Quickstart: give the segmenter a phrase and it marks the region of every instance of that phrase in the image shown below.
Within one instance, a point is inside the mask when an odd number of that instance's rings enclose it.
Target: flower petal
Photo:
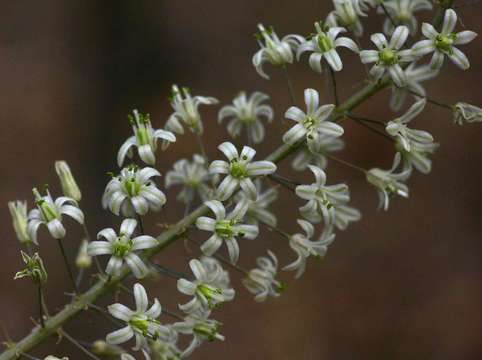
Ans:
[[[134,332],[129,325],[119,330],[109,333],[106,337],[106,341],[108,344],[115,345],[120,344],[126,342],[131,339],[134,335]]]
[[[127,235],[125,236],[131,237],[134,232],[137,225],[137,220],[133,219],[124,219],[122,223],[121,224],[120,230],[120,234]]]
[[[224,142],[218,146],[218,148],[228,159],[230,161],[238,158],[238,152],[236,148],[232,143],[228,142]]]

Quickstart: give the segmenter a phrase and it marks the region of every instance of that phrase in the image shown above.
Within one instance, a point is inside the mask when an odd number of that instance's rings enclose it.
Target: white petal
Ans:
[[[111,228],[107,228],[102,230],[97,234],[97,239],[104,238],[108,241],[111,242],[113,242],[117,240],[117,235],[113,229]]]
[[[89,256],[94,256],[110,254],[112,253],[112,246],[109,242],[105,241],[93,241],[88,244],[88,246],[87,251]]]
[[[46,224],[52,237],[56,239],[61,239],[65,237],[66,231],[64,227],[61,222],[57,219],[55,219]]]
[[[217,220],[221,220],[225,219],[226,213],[225,214],[225,209],[223,205],[220,201],[216,200],[212,200],[204,203],[204,205],[205,205],[210,208],[215,215],[215,216]]]
[[[147,183],[150,179],[151,178],[157,176],[161,176],[161,174],[155,169],[150,167],[146,167],[142,169],[136,174],[136,178],[137,180],[140,184],[144,184]]]
[[[435,46],[433,40],[423,40],[414,44],[411,50],[412,50],[412,54],[415,56],[420,57],[434,51],[435,50]]]
[[[468,59],[465,54],[458,49],[454,47],[452,47],[453,54],[448,55],[451,61],[455,64],[461,69],[463,70],[467,70],[470,66],[469,60]]]
[[[294,126],[283,135],[283,141],[289,145],[293,145],[300,140],[305,137],[307,131],[304,126],[300,124],[297,124]]]
[[[324,54],[324,56],[326,60],[330,66],[334,71],[341,71],[343,67],[343,65],[341,59],[339,55],[335,49],[332,49]]]
[[[437,69],[437,70],[441,68],[443,64],[444,60],[444,54],[440,52],[436,51],[435,51],[433,55],[430,63],[430,67],[433,69]]]
[[[366,64],[376,62],[379,60],[379,56],[378,51],[374,50],[363,50],[359,53],[362,64]]]
[[[192,259],[191,261],[190,259],[189,265],[196,279],[200,280],[204,280],[207,276],[206,270],[200,261],[196,259]]]
[[[196,221],[196,225],[198,229],[206,231],[214,231],[215,227],[215,220],[207,217],[198,217]]]
[[[148,272],[148,268],[147,267],[141,259],[140,257],[133,253],[129,253],[128,255],[124,257],[125,260],[127,264],[136,278],[140,279],[146,276]]]
[[[303,111],[298,108],[294,106],[291,106],[285,113],[285,118],[293,120],[298,122],[302,122],[306,117],[306,115]]]
[[[237,263],[237,262],[239,258],[239,246],[237,242],[234,238],[230,238],[232,239],[228,239],[225,241],[228,249],[229,257],[231,261],[233,264]]]
[[[120,230],[120,234],[123,234],[129,237],[131,237],[134,232],[137,225],[137,220],[133,219],[124,219],[121,225]]]
[[[201,251],[206,255],[208,256],[212,256],[219,248],[222,244],[223,240],[215,234],[214,234],[206,241],[200,246]]]
[[[128,322],[131,318],[134,313],[134,312],[124,305],[119,303],[118,303],[108,306],[108,310],[110,314],[114,317],[123,321]]]
[[[119,330],[109,333],[106,338],[107,343],[114,345],[120,344],[126,342],[131,339],[134,335],[134,333],[130,326],[127,326]]]
[[[383,50],[384,48],[388,46],[388,44],[385,36],[381,33],[374,33],[376,34],[372,34],[370,38],[371,40],[376,46],[379,50]]]
[[[138,147],[138,150],[139,156],[146,164],[150,165],[154,165],[155,163],[155,156],[150,145],[146,144],[147,145],[142,145]]]
[[[194,283],[183,278],[177,280],[177,287],[178,291],[186,295],[187,295],[191,296],[195,294],[197,289],[197,284]]]
[[[442,33],[445,34],[450,34],[454,31],[457,21],[457,15],[455,11],[451,9],[446,9],[442,29]]]
[[[256,153],[256,152],[253,148],[246,146],[244,146],[241,153],[241,159],[248,162],[252,160]]]
[[[136,213],[140,215],[145,215],[148,211],[149,207],[148,203],[146,199],[140,196],[135,196],[130,199],[131,203],[134,208]]]
[[[117,162],[119,167],[121,167],[124,162],[125,158],[126,155],[130,157],[132,156],[132,154],[131,147],[135,145],[136,141],[134,135],[126,140],[119,150],[117,157]]]
[[[358,52],[360,51],[358,45],[351,39],[346,37],[342,37],[337,39],[336,38],[335,45],[337,47],[345,47],[351,50],[356,53],[360,53]]]
[[[235,225],[234,227],[233,225],[233,230],[241,236],[248,239],[253,239],[257,237],[258,236],[259,230],[258,226],[252,225]]]
[[[148,299],[147,294],[145,289],[141,284],[137,283],[133,287],[136,306],[136,311],[142,313],[146,311],[148,306]]]
[[[401,48],[403,46],[407,39],[409,34],[409,29],[405,26],[398,26],[393,33],[389,45],[391,49],[393,49],[397,50]]]
[[[231,196],[238,187],[239,185],[239,180],[236,179],[230,175],[229,175],[225,177],[225,178],[218,187],[217,191],[217,195],[221,201],[225,201],[231,197]]]
[[[423,23],[422,26],[422,32],[424,36],[431,40],[436,38],[439,34],[433,26],[434,25],[432,25],[428,23]]]
[[[316,166],[310,165],[308,166],[315,176],[317,186],[319,186],[320,187],[325,185],[326,181],[326,175],[324,171],[318,167]]]
[[[319,103],[319,94],[316,90],[309,88],[304,90],[304,100],[307,108],[307,112],[308,114],[312,114],[318,109]]]
[[[391,77],[394,82],[397,86],[402,87],[406,85],[406,76],[403,70],[399,64],[396,64],[387,68]]]
[[[159,241],[155,238],[151,236],[143,235],[142,235],[132,239],[133,244],[132,249],[132,251],[134,251],[151,248],[155,247],[159,245]]]
[[[112,256],[109,260],[106,268],[106,272],[108,275],[112,275],[114,276],[119,274],[123,263],[122,259],[119,258],[115,256]]]
[[[161,315],[162,311],[162,307],[157,298],[154,299],[154,304],[150,307],[148,311],[145,312],[145,315],[151,318],[156,319]],[[146,360],[148,360],[147,357]]]
[[[257,195],[257,191],[256,187],[250,178],[244,178],[240,180],[240,186],[243,191],[246,195],[246,196],[252,200],[256,200]]]
[[[80,224],[84,224],[84,215],[82,211],[78,208],[74,206],[70,205],[65,205],[60,208],[60,212],[71,217],[75,220]]]
[[[226,161],[216,160],[212,162],[209,167],[209,172],[213,174],[228,174],[230,170],[229,164]]]
[[[249,207],[249,203],[246,199],[242,199],[244,200],[237,202],[236,206],[226,218],[227,219],[229,220],[234,219],[239,220],[243,219]]]
[[[248,176],[252,177],[253,176],[259,176],[266,175],[274,173],[277,169],[277,166],[273,163],[269,161],[258,161],[250,163],[246,166],[246,170],[248,174]]]
[[[218,146],[218,148],[230,161],[238,158],[238,152],[236,148],[232,143],[228,142],[224,142]]]
[[[170,142],[174,142],[176,141],[176,137],[172,132],[160,129],[156,130],[155,129],[154,136],[155,138],[159,138]]]
[[[319,53],[312,53],[309,58],[309,64],[311,68],[312,69],[316,72],[320,74],[323,72],[321,61],[323,57],[323,55]]]
[[[477,37],[477,33],[476,33],[472,31],[463,31],[456,34],[456,38],[454,42],[454,44],[458,45],[465,44],[469,43]]]

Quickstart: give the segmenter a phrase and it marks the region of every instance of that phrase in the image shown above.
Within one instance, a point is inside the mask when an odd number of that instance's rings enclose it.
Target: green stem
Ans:
[[[75,292],[75,294],[78,294],[79,292],[74,276],[67,257],[63,244],[61,239],[57,239],[59,247],[61,251],[64,262],[67,269],[68,274]]]
[[[20,353],[28,351],[57,332],[60,328],[77,315],[87,309],[89,304],[96,302],[100,297],[107,293],[116,289],[116,285],[126,277],[130,272],[127,267],[123,267],[120,275],[111,277],[110,281],[100,280],[84,293],[75,297],[73,302],[65,305],[63,309],[45,321],[45,329],[39,325],[33,328],[30,333],[17,343],[11,346],[0,355],[0,360],[9,360],[16,359]],[[209,208],[203,204],[181,220],[167,229],[158,236],[160,245],[147,251],[143,255],[144,259],[150,258],[174,242],[183,235],[190,226],[195,223],[196,219],[209,213]],[[374,84],[370,84],[366,86],[353,95],[336,109],[333,115],[333,120],[339,120],[348,112],[372,96],[386,87],[391,82],[387,79]],[[268,156],[266,160],[277,163],[284,159],[301,148],[305,143],[301,142],[295,146],[284,144],[279,147]]]
[[[283,65],[283,70],[288,86],[288,88],[292,104],[293,105],[297,104],[296,103],[294,90],[292,82],[286,65]]]
[[[337,105],[338,107],[340,102],[339,99],[337,87],[337,83],[336,80],[335,73],[331,67],[332,66],[328,66],[329,68],[331,78],[333,87],[333,94],[336,107]]]

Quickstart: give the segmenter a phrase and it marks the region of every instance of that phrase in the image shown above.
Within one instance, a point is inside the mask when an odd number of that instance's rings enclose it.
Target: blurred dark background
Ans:
[[[167,99],[171,83],[189,86],[194,94],[216,96],[224,105],[241,90],[270,93],[277,120],[268,128],[268,140],[257,149],[259,159],[281,143],[282,115],[291,104],[282,73],[268,65],[271,82],[259,77],[250,63],[257,46],[253,36],[258,22],[274,25],[280,35],[311,32],[313,21],[324,18],[332,6],[330,1],[47,1],[37,2],[20,0],[0,3],[0,75],[3,85],[0,102],[3,121],[0,140],[2,158],[0,200],[2,255],[0,278],[0,320],[3,338],[19,339],[28,332],[37,313],[35,291],[29,281],[11,280],[22,264],[7,208],[8,200],[27,199],[32,205],[31,187],[48,183],[54,194],[60,194],[53,161],[67,159],[83,191],[82,207],[92,234],[109,225],[117,229],[120,220],[101,209],[100,198],[108,178],[106,171],[116,171],[115,157],[119,147],[131,132],[125,116],[134,108],[150,113],[156,127],[162,126],[171,112]],[[225,342],[205,345],[191,356],[198,359],[481,359],[481,267],[482,153],[480,124],[455,126],[448,111],[431,106],[412,125],[430,131],[441,145],[434,157],[433,171],[428,177],[416,173],[410,180],[411,199],[394,199],[388,213],[376,211],[376,193],[358,173],[332,162],[327,170],[330,183],[345,181],[351,186],[353,204],[362,210],[364,219],[340,233],[323,262],[310,261],[304,277],[293,282],[291,272],[280,275],[289,285],[281,298],[258,305],[240,285],[238,274],[232,273],[238,292],[237,298],[214,315],[224,323]],[[463,48],[473,66],[467,73],[446,62],[441,76],[426,85],[431,97],[450,104],[461,100],[481,106],[482,44],[480,38]],[[364,167],[389,167],[394,153],[389,143],[356,125],[344,120],[346,148],[339,156]],[[40,250],[49,272],[47,299],[51,311],[58,310],[68,299],[63,292],[70,287],[57,246],[42,229]],[[241,267],[252,268],[256,256],[264,255],[266,247],[276,251],[283,265],[295,256],[282,240],[264,231],[257,241],[241,243]],[[88,314],[67,324],[64,330],[86,342],[101,338],[114,328],[95,314]],[[338,75],[341,96],[345,98],[362,85],[363,69],[355,55],[341,49],[345,70]],[[310,70],[305,58],[289,68],[299,100],[305,87],[314,87],[324,93],[324,80]],[[157,168],[165,174],[175,160],[198,151],[190,133],[158,157]],[[217,106],[202,109],[210,157],[221,156],[214,146],[228,138],[224,128],[216,126]],[[167,192],[169,201],[163,212],[149,217],[147,229],[152,234],[160,233],[159,222],[171,222],[182,216],[182,207],[175,201],[176,189]],[[174,279],[165,279],[149,285],[151,296],[157,296],[166,308],[172,309],[186,298],[177,295]],[[194,249],[189,253],[180,241],[161,254],[157,261],[186,272],[188,260],[199,253]],[[286,230],[295,231],[296,207],[303,204],[284,190],[275,208]],[[357,114],[385,121],[394,115],[387,108],[387,90],[356,110]],[[66,355],[75,360],[86,358],[64,340],[58,346],[53,339],[31,352],[41,358],[49,354]],[[477,5],[459,9],[465,27],[481,32],[481,7]],[[73,261],[81,234],[79,226],[67,220],[68,234],[65,243]],[[366,22],[366,32],[380,31],[382,17],[372,15]],[[279,171],[300,180],[311,181],[311,174],[292,174],[286,161]],[[101,299],[102,306],[112,303],[112,296]],[[122,297],[131,305],[130,297]]]

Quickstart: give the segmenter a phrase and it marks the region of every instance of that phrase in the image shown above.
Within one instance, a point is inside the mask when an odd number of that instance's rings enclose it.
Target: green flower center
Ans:
[[[136,136],[138,144],[139,145],[143,145],[150,144],[150,136],[148,131],[146,127],[142,125],[141,125],[137,128],[136,132]]]
[[[133,245],[133,241],[130,239],[127,241],[125,241],[125,235],[122,235],[114,242],[113,247],[113,255],[117,257],[123,257],[128,253],[129,253]]]
[[[379,61],[385,65],[392,66],[390,65],[394,65],[399,62],[398,61],[398,57],[395,51],[391,49],[387,48],[380,51],[379,52]]]
[[[124,182],[124,187],[129,197],[133,197],[138,195],[141,189],[141,185],[136,181],[135,177],[133,177],[126,179]]]
[[[441,51],[451,54],[453,53],[452,46],[454,42],[456,34],[444,35],[440,34],[436,36],[435,43],[436,48],[440,50]]]
[[[208,304],[211,309],[215,307],[213,300],[218,297],[222,294],[222,290],[219,288],[214,287],[206,284],[201,284],[197,286],[197,291],[208,300]]]
[[[216,234],[222,238],[225,239],[231,238],[234,234],[234,232],[232,226],[237,223],[236,222],[233,218],[232,220],[220,220],[216,222],[215,229]]]
[[[145,336],[148,335],[149,320],[147,318],[138,316],[135,316],[130,319],[129,324]]]
[[[237,160],[233,160],[230,166],[230,172],[233,177],[238,179],[243,178],[247,176],[247,172],[245,164],[241,163]]]
[[[316,125],[316,121],[313,117],[309,116],[307,116],[303,121],[302,125],[307,129],[310,130]]]
[[[332,49],[333,49],[333,43],[331,39],[328,36],[324,35],[317,35],[317,43],[320,50],[320,51],[324,53]]]
[[[59,214],[44,200],[42,199],[37,201],[37,204],[43,216],[47,223],[55,219],[60,219]]]
[[[206,323],[198,323],[193,327],[193,332],[205,338],[209,341],[213,341],[216,339],[216,335],[218,331],[218,328],[215,324],[214,326]]]

